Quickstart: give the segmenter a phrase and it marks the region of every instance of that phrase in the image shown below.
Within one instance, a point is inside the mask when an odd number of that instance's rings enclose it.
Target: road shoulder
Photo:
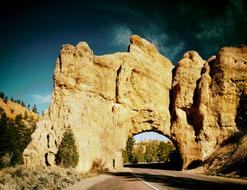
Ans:
[[[108,179],[112,177],[111,175],[102,174],[94,177],[84,179],[77,183],[73,185],[66,188],[65,190],[85,190],[91,187],[96,184]]]

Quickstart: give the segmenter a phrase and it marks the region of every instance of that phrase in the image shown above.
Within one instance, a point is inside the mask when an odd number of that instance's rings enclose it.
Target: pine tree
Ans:
[[[37,107],[35,103],[32,108],[32,111],[35,113],[37,113]]]
[[[22,164],[23,162],[22,154],[24,150],[31,140],[31,135],[34,131],[34,127],[26,127],[24,123],[22,121],[21,123],[22,117],[22,115],[17,115],[15,119],[15,120],[8,118],[3,110],[0,110],[0,163],[0,168],[2,168],[8,166],[13,166],[17,164]]]
[[[5,97],[5,96],[4,92],[0,92],[0,98],[4,99]]]
[[[25,103],[22,101],[21,100],[21,105],[24,107],[26,107]]]
[[[126,149],[124,150],[122,154],[124,160],[124,164],[125,163],[131,162],[130,163],[136,162],[136,158],[133,153],[133,147],[135,143],[135,139],[132,137],[130,137],[127,141],[126,145]]]
[[[4,98],[4,102],[7,103],[8,101],[8,97],[6,95]]]
[[[63,138],[60,145],[59,149],[56,155],[56,161],[57,165],[60,165],[66,168],[70,167],[74,167],[73,168],[77,165],[79,160],[79,156],[75,142],[74,136],[72,132],[70,131],[66,131],[63,136]]]

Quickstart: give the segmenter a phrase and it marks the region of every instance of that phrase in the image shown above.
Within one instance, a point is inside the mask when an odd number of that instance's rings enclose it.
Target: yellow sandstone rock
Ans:
[[[70,128],[74,134],[79,154],[79,163],[76,169],[87,172],[95,161],[99,161],[109,169],[122,167],[122,152],[125,148],[127,139],[136,134],[146,131],[155,131],[165,135],[171,139],[181,154],[184,169],[193,167],[196,161],[202,161],[211,155],[221,144],[225,140],[235,133],[244,129],[241,122],[235,122],[238,115],[240,96],[247,96],[247,48],[223,48],[218,55],[212,57],[206,61],[201,58],[197,52],[193,51],[186,52],[175,69],[170,60],[160,54],[155,46],[135,34],[130,40],[129,51],[109,55],[95,56],[85,41],[73,46],[68,44],[62,47],[54,72],[54,87],[52,101],[47,113],[42,121],[38,122],[38,126],[32,137],[32,141],[25,150],[23,155],[26,165],[30,167],[38,165],[55,165],[54,158],[62,139],[63,133]]]
[[[54,165],[54,156],[61,141],[62,135],[67,129],[71,129],[75,136],[80,159],[79,160],[78,169],[84,171],[89,170],[95,160],[101,159],[107,168],[113,168],[113,158],[115,161],[115,167],[122,167],[122,150],[125,149],[127,138],[143,131],[152,130],[157,131],[166,135],[170,136],[170,117],[169,106],[170,102],[169,93],[172,81],[172,70],[174,66],[168,59],[159,54],[155,46],[138,36],[132,36],[129,52],[100,56],[95,56],[88,46],[85,42],[79,43],[77,46],[65,45],[62,49],[56,64],[54,75],[54,88],[52,102],[44,121],[38,122],[38,128],[32,136],[32,141],[24,152],[25,163],[29,166],[38,164],[47,165]]]

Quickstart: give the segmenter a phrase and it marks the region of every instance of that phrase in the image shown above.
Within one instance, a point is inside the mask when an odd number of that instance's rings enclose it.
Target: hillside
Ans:
[[[41,119],[41,116],[40,116],[32,111],[31,111],[27,108],[17,103],[13,102],[9,100],[5,103],[3,99],[1,97],[0,100],[0,108],[2,108],[8,118],[14,119],[16,116],[21,114],[24,118],[25,114],[27,116],[25,117],[32,118],[37,121]]]
[[[31,140],[31,136],[36,127],[36,122],[40,120],[41,116],[25,107],[23,102],[19,100],[15,102],[8,99],[5,95],[4,98],[0,98],[0,168],[4,168],[10,166],[14,166],[18,164],[23,164],[23,159],[22,154],[24,150],[30,141]],[[3,97],[3,93],[1,93],[1,97]]]
[[[204,165],[207,174],[214,175],[224,175],[234,177],[245,177],[246,179],[247,173],[247,159],[246,161],[247,153],[247,137],[246,133],[241,132],[233,136],[222,144],[222,146],[217,149],[210,157],[205,160]]]

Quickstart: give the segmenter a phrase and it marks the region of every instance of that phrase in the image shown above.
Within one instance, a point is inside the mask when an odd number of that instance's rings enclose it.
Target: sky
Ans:
[[[169,138],[165,137],[165,136],[160,134],[156,132],[144,132],[139,134],[138,134],[134,136],[135,141],[138,142],[147,140],[151,140],[156,139],[157,141],[157,139],[161,141],[170,141]]]
[[[53,85],[53,74],[56,58],[58,57],[61,46],[68,43],[75,45],[81,41],[86,41],[94,52],[95,55],[100,55],[122,51],[126,51],[129,43],[129,36],[132,34],[137,34],[155,44],[161,53],[167,57],[176,65],[186,51],[191,50],[196,50],[205,59],[217,53],[222,46],[237,46],[247,43],[247,1],[243,0],[207,0],[203,1],[195,0],[161,0],[107,0],[89,1],[85,0],[77,1],[70,0],[50,1],[43,0],[29,1],[16,1],[10,0],[0,2],[0,87],[0,91],[4,91],[7,96],[22,100],[27,104],[31,105],[36,104],[40,113],[47,108],[50,102]]]

